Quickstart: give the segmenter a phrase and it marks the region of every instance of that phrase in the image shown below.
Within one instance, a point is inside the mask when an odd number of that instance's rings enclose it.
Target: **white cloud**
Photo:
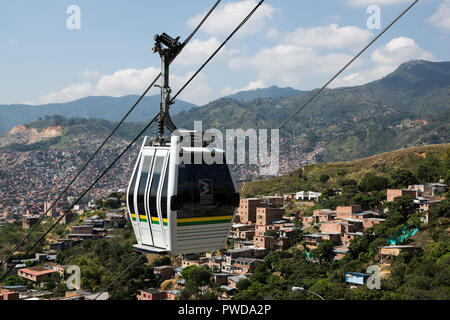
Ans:
[[[272,40],[277,40],[279,38],[280,32],[275,28],[271,28],[267,31],[266,36],[266,37]]]
[[[360,7],[374,5],[391,5],[411,2],[411,0],[348,0],[346,5],[353,7]]]
[[[445,29],[450,31],[450,0],[445,0],[444,2],[439,5],[436,11],[428,20],[429,21],[434,25]]]
[[[73,101],[88,96],[107,96],[118,97],[131,94],[141,94],[159,73],[160,69],[151,67],[143,69],[135,69],[131,68],[119,70],[113,74],[101,76],[96,83],[92,82],[87,82],[80,84],[72,84],[64,88],[42,96],[38,100],[38,104],[52,103]],[[197,104],[203,104],[209,102],[214,96],[214,90],[208,85],[206,77],[200,73],[184,91],[178,98]],[[183,76],[171,75],[171,82],[172,92],[176,93],[181,86],[191,77],[192,71]],[[151,90],[151,94],[158,94],[159,90],[156,88]]]
[[[82,72],[77,75],[82,79],[87,80],[94,80],[99,78],[100,76],[101,78],[101,73],[97,71],[93,70],[86,70]]]
[[[178,98],[179,99],[199,105],[203,105],[211,101],[217,97],[215,92],[212,87],[208,83],[208,78],[204,74],[200,73],[196,77],[189,85],[180,95]],[[193,72],[190,72],[181,77],[172,75],[171,78],[171,85],[173,94],[175,94],[189,79],[192,76]]]
[[[232,88],[228,86],[222,89],[220,92],[222,96],[226,96],[234,94],[241,91],[248,91],[252,90],[265,88],[267,87],[266,83],[262,80],[258,80],[256,81],[252,81],[246,86],[239,89]]]
[[[84,83],[82,84],[72,84],[67,87],[62,89],[58,91],[52,92],[40,97],[38,101],[38,104],[56,103],[72,101],[90,95],[93,89],[92,84],[88,83]]]
[[[241,1],[225,3],[222,7],[218,7],[205,22],[201,30],[212,35],[218,35],[227,34],[233,30],[249,13],[256,5],[258,2],[255,0],[245,0]],[[267,20],[272,19],[278,10],[267,4],[262,4],[247,23],[242,28],[239,32],[241,34],[253,34],[265,27]],[[189,19],[187,23],[191,28],[195,28],[203,18],[207,12],[204,12]]]
[[[311,86],[304,81],[310,76],[315,75],[328,74],[337,70],[338,67],[343,65],[350,60],[351,56],[341,53],[320,54],[312,48],[294,45],[282,44],[271,48],[264,48],[259,52],[252,56],[231,59],[228,64],[231,69],[240,70],[244,68],[251,68],[257,73],[258,79],[265,84],[270,83],[275,83],[282,86],[292,86],[296,87],[305,86]]]
[[[174,62],[174,64],[186,66],[191,65],[196,65],[200,64],[206,60],[221,44],[216,37],[212,37],[207,40],[203,41],[198,39],[193,40],[184,48],[182,52],[177,58]],[[229,57],[238,52],[238,50],[234,49],[228,50],[225,45],[216,56],[215,59],[219,57]]]
[[[336,24],[329,24],[331,25],[308,28],[299,28],[292,32],[285,35],[283,39],[285,43],[291,43],[303,46],[329,48],[349,48],[354,49],[368,42],[373,34],[371,31],[359,28],[355,26],[346,26],[340,27]]]
[[[421,48],[413,39],[404,37],[399,37],[393,39],[383,46],[376,49],[371,55],[371,60],[375,65],[371,68],[352,73],[346,76],[336,80],[332,87],[343,86],[351,86],[364,84],[381,78],[394,71],[400,64],[412,60],[421,59],[428,60],[433,59],[433,54]]]
[[[371,56],[371,60],[375,63],[379,65],[388,65],[396,67],[397,66],[404,62],[415,59],[423,59],[428,60],[433,58],[433,54],[421,48],[413,39],[404,37],[399,37],[393,39],[383,47],[377,49],[373,52]]]

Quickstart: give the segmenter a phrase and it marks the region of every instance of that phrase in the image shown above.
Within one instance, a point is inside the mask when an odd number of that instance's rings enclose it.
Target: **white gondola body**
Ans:
[[[205,147],[199,148],[180,146],[180,136],[172,136],[170,146],[151,146],[149,137],[145,138],[127,190],[127,204],[129,215],[136,238],[137,244],[133,246],[136,250],[144,252],[167,253],[174,255],[194,253],[224,249],[239,201],[239,196],[229,168],[225,163],[208,165],[204,164],[197,165],[177,163],[176,158],[180,153],[188,154],[201,157],[206,153],[225,156],[223,150]]]

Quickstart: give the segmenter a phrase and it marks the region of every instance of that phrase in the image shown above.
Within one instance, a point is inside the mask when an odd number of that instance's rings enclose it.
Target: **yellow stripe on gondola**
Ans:
[[[152,217],[152,224],[159,224],[159,219],[156,217]],[[167,226],[168,222],[167,218],[163,218],[163,225],[166,226]]]
[[[223,216],[207,217],[187,218],[177,219],[177,223],[194,222],[215,221],[220,220],[231,220],[233,216],[231,215],[227,216]]]

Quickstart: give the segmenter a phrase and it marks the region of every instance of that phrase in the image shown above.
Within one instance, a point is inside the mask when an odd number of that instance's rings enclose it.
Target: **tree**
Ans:
[[[385,189],[388,187],[389,183],[388,179],[384,177],[376,175],[372,173],[366,173],[360,180],[359,184],[358,186],[361,191],[365,192],[376,191],[380,191]]]
[[[204,292],[199,298],[199,300],[217,300],[217,298],[215,294],[210,290],[208,290]]]
[[[197,296],[199,292],[199,287],[192,281],[186,281],[184,289],[180,291],[179,299],[182,300],[189,300],[194,298],[197,297]]]
[[[380,206],[381,201],[385,199],[385,192],[375,191],[370,194],[363,193],[359,193],[354,196],[353,195],[352,201],[353,203],[360,204],[363,210],[366,210],[375,208],[379,206]]]
[[[170,265],[171,261],[171,260],[170,256],[164,256],[162,257],[156,258],[152,263],[152,268],[160,266]]]
[[[244,279],[240,280],[236,285],[236,287],[239,291],[243,291],[247,289],[249,289],[247,288],[251,285],[251,281],[248,279]]]
[[[329,180],[330,177],[327,175],[322,174],[319,178],[320,182],[325,183]]]
[[[443,167],[442,163],[439,158],[433,155],[427,155],[426,158],[420,161],[417,170],[417,176],[420,181],[424,183],[434,182],[439,180],[441,176]]]
[[[411,185],[417,183],[417,179],[416,178],[410,170],[398,168],[394,170],[393,170],[391,174],[390,175],[390,183],[391,187],[396,188],[405,188],[409,185]]]
[[[48,277],[44,283],[44,287],[45,289],[50,291],[54,289],[61,284],[61,276],[59,273],[55,272]]]
[[[269,271],[265,264],[259,264],[255,269],[252,276],[251,275],[251,280],[254,281],[258,282],[262,284],[265,284],[267,280],[270,275]]]
[[[276,237],[278,236],[278,232],[275,230],[268,230],[263,234],[266,236]]]
[[[190,281],[194,283],[195,285],[200,286],[209,285],[211,282],[212,271],[207,267],[205,266],[200,267],[196,266],[189,266],[182,271],[182,276],[186,281]]]
[[[324,240],[319,244],[317,248],[312,250],[312,255],[319,260],[320,263],[327,262],[331,261],[333,257],[333,243],[329,240]]]
[[[441,217],[450,217],[450,202],[449,193],[448,194],[447,192],[446,199],[442,201],[437,205],[431,208],[430,209],[429,211],[430,217],[433,221],[434,220]]]
[[[3,285],[7,286],[18,285],[28,285],[29,283],[29,281],[23,278],[16,275],[8,275],[3,281]]]

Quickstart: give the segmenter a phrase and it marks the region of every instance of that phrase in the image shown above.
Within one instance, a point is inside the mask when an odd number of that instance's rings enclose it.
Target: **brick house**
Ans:
[[[255,236],[254,240],[254,244],[256,247],[263,248],[269,250],[273,250],[275,247],[275,238],[270,236]]]
[[[335,212],[336,214],[336,218],[353,218],[355,213],[363,212],[362,211],[362,209],[360,205],[352,205],[348,206],[339,206],[337,207]]]
[[[233,224],[228,237],[239,241],[248,241],[253,240],[253,238],[255,234],[254,226],[247,224]]]
[[[28,216],[23,216],[21,221],[22,223],[22,229],[24,230],[28,230],[32,226],[37,223],[39,219],[38,217]]]
[[[163,300],[167,298],[167,292],[162,290],[151,288],[150,289],[140,290],[138,290],[137,299],[140,300]]]
[[[180,291],[178,290],[169,290],[171,291],[167,291],[167,300],[176,300],[180,293]]]
[[[336,216],[336,215],[333,210],[329,209],[318,209],[313,211],[313,215],[315,218],[316,216],[317,222],[326,222],[334,220],[334,219]]]
[[[240,223],[247,224],[255,223],[256,221],[256,208],[258,207],[262,207],[266,206],[262,199],[256,198],[249,198],[245,199],[240,199],[240,205],[238,209],[237,210],[236,218]]]
[[[385,219],[379,218],[364,218],[363,221],[363,227],[364,229],[373,227],[374,225],[379,224],[385,221]]]
[[[0,294],[0,302],[1,300],[6,301],[15,300],[19,300],[19,296],[20,296],[19,292],[13,291],[11,291],[7,289],[1,289]]]
[[[168,265],[164,266],[160,266],[154,267],[154,274],[157,279],[161,281],[165,281],[166,280],[171,279],[175,272],[173,267],[171,266],[166,266]]]
[[[270,207],[278,208],[283,206],[283,201],[284,201],[282,196],[264,196],[263,199],[264,202]]]
[[[243,275],[236,275],[234,276],[230,276],[228,279],[228,286],[232,288],[236,288],[238,282],[244,279],[247,279],[247,277]]]
[[[342,237],[342,243],[346,246],[347,246],[351,243],[352,239],[353,241],[356,237],[361,236],[364,234],[361,232],[347,232],[349,233],[345,233]]]
[[[245,275],[249,273],[252,273],[258,264],[264,263],[264,260],[257,259],[253,258],[242,257],[234,260],[233,268],[233,272],[234,274],[238,274]]]
[[[308,228],[319,222],[319,220],[317,216],[303,216],[302,219],[303,226],[304,228]]]
[[[412,198],[416,198],[417,196],[417,192],[416,190],[402,189],[387,189],[387,202],[391,202],[395,200],[395,198],[407,195],[411,196]]]
[[[255,235],[260,236],[262,236],[266,234],[264,233],[270,230],[278,231],[283,226],[278,225],[270,224],[268,225],[256,225],[255,228]]]
[[[327,222],[321,224],[320,229],[321,233],[325,233],[342,234],[345,232],[346,224],[343,222]]]
[[[230,276],[230,274],[226,273],[215,273],[214,272],[213,277],[214,282],[219,284],[220,285],[227,285],[228,283],[228,279]]]
[[[182,266],[183,268],[194,265],[196,266],[200,266],[205,264],[208,262],[204,260],[196,260],[184,258],[182,261]]]
[[[334,243],[332,244],[340,244],[341,242],[341,235],[337,233],[321,233],[322,240],[328,240],[332,242]]]
[[[18,276],[26,279],[36,283],[39,283],[45,280],[53,273],[58,272],[54,270],[41,266],[37,266],[35,267],[34,267],[19,269],[17,274]]]
[[[270,225],[275,220],[281,219],[283,216],[285,212],[285,210],[281,208],[263,207],[258,207],[256,211],[256,225]]]
[[[44,265],[50,269],[50,268],[55,271],[59,273],[63,278],[66,272],[68,267],[63,265],[58,264],[53,262],[48,262]]]

